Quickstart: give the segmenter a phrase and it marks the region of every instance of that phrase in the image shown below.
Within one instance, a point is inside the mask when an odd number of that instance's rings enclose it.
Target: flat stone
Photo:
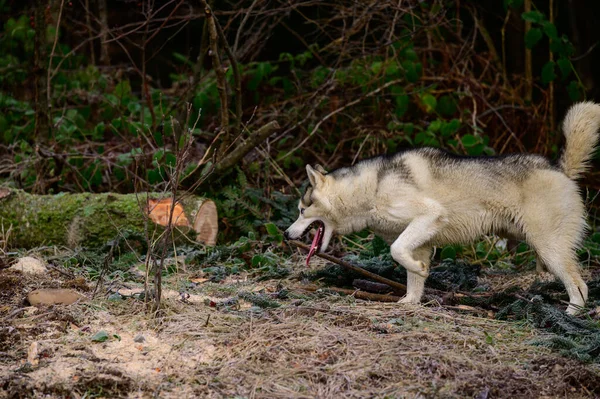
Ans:
[[[145,337],[143,335],[139,334],[134,338],[134,342],[139,343],[145,342]]]
[[[17,270],[22,272],[36,275],[37,274],[44,274],[48,271],[43,262],[36,258],[32,257],[23,257],[18,260],[17,263],[13,265],[6,270]]]
[[[27,297],[30,304],[34,306],[38,305],[63,304],[68,305],[85,298],[85,296],[71,289],[39,289],[29,293]]]

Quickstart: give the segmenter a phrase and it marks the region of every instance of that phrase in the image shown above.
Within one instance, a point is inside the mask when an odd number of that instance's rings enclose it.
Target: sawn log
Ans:
[[[213,201],[200,197],[186,194],[173,206],[172,197],[167,193],[116,194],[112,193],[61,193],[53,195],[33,195],[20,190],[0,187],[0,234],[11,248],[32,248],[47,245],[61,245],[73,248],[78,247],[92,248],[101,246],[127,232],[145,235],[147,225],[150,240],[156,239],[165,229],[169,222],[171,210],[173,208],[172,223],[175,241],[195,241],[215,246],[218,229],[218,220],[216,207]]]

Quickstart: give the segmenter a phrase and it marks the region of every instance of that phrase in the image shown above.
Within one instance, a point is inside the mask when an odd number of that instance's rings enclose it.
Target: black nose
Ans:
[[[284,231],[283,235],[286,240],[289,239],[289,234],[287,230],[285,231]]]

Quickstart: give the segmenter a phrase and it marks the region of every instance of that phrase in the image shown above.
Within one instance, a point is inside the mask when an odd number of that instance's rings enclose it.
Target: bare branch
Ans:
[[[47,71],[49,68],[46,62],[46,23],[45,12],[49,2],[42,0],[36,0],[35,4],[34,19],[35,25],[34,48],[34,65],[35,87],[35,110],[36,114],[35,127],[35,135],[37,140],[48,137],[50,131],[50,123],[47,80]]]
[[[210,41],[210,48],[213,64],[213,70],[215,71],[217,88],[219,93],[220,103],[220,120],[221,130],[219,134],[221,135],[221,142],[218,151],[221,155],[229,145],[230,141],[229,129],[229,120],[228,101],[226,76],[222,66],[219,54],[218,47],[219,38],[217,30],[215,18],[213,16],[212,11],[206,1],[202,0],[202,3],[205,8],[205,13],[207,20],[208,30]]]
[[[213,14],[213,20],[220,38],[223,47],[230,61],[233,70],[235,86],[236,114],[235,113],[236,119],[235,124],[232,130],[232,136],[236,136],[240,132],[242,117],[242,104],[241,81],[241,77],[238,64],[221,27]]]

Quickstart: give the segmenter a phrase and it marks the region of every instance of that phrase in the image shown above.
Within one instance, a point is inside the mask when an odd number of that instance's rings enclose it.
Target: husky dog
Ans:
[[[525,240],[538,254],[538,271],[549,270],[565,284],[570,302],[566,312],[573,314],[586,304],[588,289],[580,274],[576,251],[582,240],[587,227],[584,205],[576,181],[586,171],[598,138],[600,123],[600,105],[585,101],[571,107],[563,123],[566,146],[557,164],[539,155],[523,154],[489,157],[468,157],[451,154],[435,148],[420,148],[361,161],[350,167],[341,168],[328,173],[322,167],[306,165],[310,185],[299,201],[299,218],[285,232],[286,238],[297,239],[316,224],[317,230],[307,260],[316,252],[326,250],[333,233],[346,234],[368,228],[389,242],[393,259],[407,269],[407,293],[400,303],[420,303],[434,246],[471,242],[486,234],[491,234]]]

